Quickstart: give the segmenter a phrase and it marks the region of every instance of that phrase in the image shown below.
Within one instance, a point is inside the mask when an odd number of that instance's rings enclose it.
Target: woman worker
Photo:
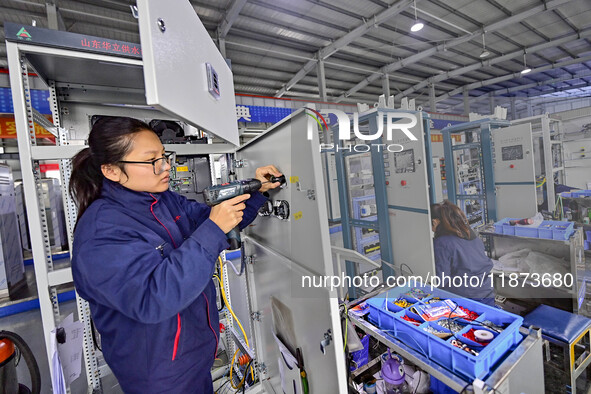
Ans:
[[[105,117],[96,122],[89,135],[89,146],[74,157],[70,191],[78,203],[79,211],[74,237],[72,267],[77,292],[89,302],[92,315],[102,340],[102,352],[125,393],[214,393],[210,371],[215,358],[219,339],[219,318],[215,303],[216,291],[212,278],[219,253],[228,247],[226,233],[239,224],[242,229],[253,221],[259,208],[266,199],[262,193],[280,184],[267,182],[267,177],[281,175],[273,165],[256,169],[256,177],[264,183],[259,192],[230,199],[212,208],[168,191],[171,154],[165,151],[157,135],[147,124],[134,119]]]
[[[446,200],[442,203],[431,206],[432,229],[435,235],[434,246],[436,273],[440,278],[444,276],[448,278],[462,277],[462,287],[450,287],[449,279],[445,279],[441,288],[462,296],[490,305],[494,307],[494,291],[489,274],[493,266],[491,259],[486,255],[483,242],[476,235],[469,226],[465,215],[458,206]],[[470,280],[471,276],[476,278]]]

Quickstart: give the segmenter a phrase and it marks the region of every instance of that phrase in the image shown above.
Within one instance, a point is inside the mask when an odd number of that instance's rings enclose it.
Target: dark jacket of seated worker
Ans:
[[[439,204],[435,204],[431,206],[432,229],[435,235],[434,241],[434,249],[436,273],[441,279],[440,288],[458,295],[478,301],[494,307],[494,289],[489,274],[493,266],[492,261],[486,254],[483,242],[472,230],[469,226],[465,215],[458,206],[446,200]]]

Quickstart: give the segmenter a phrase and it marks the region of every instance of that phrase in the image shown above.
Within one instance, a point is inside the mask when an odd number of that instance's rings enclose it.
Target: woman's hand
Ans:
[[[248,194],[244,194],[225,201],[217,205],[212,207],[209,217],[226,235],[229,232],[241,222],[243,217],[243,211],[246,206],[244,202],[246,200],[251,196]]]
[[[274,165],[267,165],[269,166],[260,167],[256,169],[256,173],[255,177],[263,183],[259,191],[262,193],[280,186],[280,182],[270,183],[269,180],[270,176],[278,177],[282,175],[277,169]]]

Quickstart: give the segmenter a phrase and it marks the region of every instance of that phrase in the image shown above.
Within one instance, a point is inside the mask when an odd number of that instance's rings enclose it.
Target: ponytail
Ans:
[[[84,212],[90,205],[93,201],[100,197],[104,177],[99,167],[93,162],[90,148],[85,148],[73,157],[72,164],[73,169],[69,184],[69,189],[72,196],[78,205],[78,220]]]
[[[131,149],[133,144],[133,136],[137,133],[144,130],[153,131],[148,124],[136,119],[125,117],[102,116],[94,123],[88,138],[88,147],[79,152],[72,160],[73,169],[69,185],[70,193],[78,205],[78,219],[82,216],[86,209],[97,199],[101,196],[103,180],[105,179],[101,169],[102,164],[118,165],[125,175],[124,165],[120,163]]]

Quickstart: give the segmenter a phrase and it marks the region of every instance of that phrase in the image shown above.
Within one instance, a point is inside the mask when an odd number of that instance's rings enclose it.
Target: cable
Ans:
[[[237,349],[232,358],[230,365],[230,373],[229,377],[232,388],[237,389],[241,386],[234,386],[233,379],[232,379],[234,364],[237,353],[238,355],[239,349]]]
[[[245,374],[244,372],[243,377],[241,381],[238,386],[238,390],[235,392],[237,393],[241,387],[242,388],[244,393],[245,389],[245,380],[247,376],[247,372],[249,367],[251,367],[251,364],[253,360],[251,358],[251,360],[247,366],[246,370],[245,368]]]
[[[32,351],[25,341],[17,334],[13,332],[1,330],[0,333],[0,339],[8,339],[14,344],[15,348],[19,349],[27,365],[30,375],[32,387],[31,392],[34,394],[39,394],[41,391],[41,376],[39,368],[34,355]]]
[[[471,384],[472,383],[467,383],[469,384],[466,384],[462,390],[461,390],[459,394],[463,394],[466,390]]]
[[[241,276],[243,272],[242,269],[239,272],[236,268],[234,264],[230,260],[226,260],[226,263],[230,265],[232,268],[232,269],[237,276]]]
[[[212,277],[218,280],[218,284],[220,291],[220,295],[222,291],[222,284],[220,278],[215,273]],[[222,311],[223,310],[225,306],[225,303],[222,297],[221,304],[221,308],[218,308],[218,313]]]
[[[227,309],[229,310],[232,316],[237,323],[244,337],[247,346],[250,347],[249,343],[248,338],[242,325],[237,317],[233,311],[227,299],[224,287],[223,285],[219,287],[221,287],[222,291],[222,296]],[[218,256],[218,260],[220,264],[220,279],[221,277],[220,283],[223,284],[223,277],[224,279],[223,272],[223,264],[220,256]],[[251,367],[251,376],[254,382],[254,371]],[[233,361],[231,367],[233,369]]]
[[[215,393],[217,394],[221,394],[222,392],[222,388],[230,382],[229,378],[228,380],[225,381],[227,382],[225,382],[217,389]]]
[[[245,379],[248,374],[248,369],[251,368],[251,375],[254,382],[254,378],[252,375],[252,369],[251,365],[253,360],[251,359],[248,364],[244,371],[243,377],[239,384],[236,386],[234,385],[232,377],[235,359],[239,351],[239,349],[237,349],[232,358],[232,360],[230,366],[230,383],[233,389],[239,390],[244,384]]]
[[[348,321],[347,316],[348,316],[346,303],[344,306],[345,310],[345,331],[344,348],[343,350],[345,353],[347,345],[348,327]]]

